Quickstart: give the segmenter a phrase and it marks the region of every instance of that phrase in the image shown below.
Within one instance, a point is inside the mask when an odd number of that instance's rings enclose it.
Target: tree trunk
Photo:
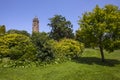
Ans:
[[[100,47],[101,59],[103,63],[105,61],[104,56],[103,48],[100,44],[99,49]]]
[[[101,57],[102,62],[106,61],[105,60],[104,57],[103,46],[102,40],[103,42],[102,38],[103,34],[101,34],[99,38],[99,46]]]

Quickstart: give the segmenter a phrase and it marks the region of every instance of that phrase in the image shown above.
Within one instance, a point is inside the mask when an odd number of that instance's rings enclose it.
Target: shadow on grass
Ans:
[[[76,58],[72,60],[78,63],[87,64],[91,65],[95,64],[99,65],[112,67],[118,64],[120,64],[120,61],[119,60],[111,59],[105,59],[105,62],[103,62],[102,63],[101,58],[91,57],[78,57],[80,58]]]

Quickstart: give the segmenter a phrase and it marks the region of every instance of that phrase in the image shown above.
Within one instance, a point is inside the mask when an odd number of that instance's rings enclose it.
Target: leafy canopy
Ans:
[[[55,15],[54,17],[49,19],[50,21],[51,22],[47,25],[51,27],[50,37],[56,40],[59,40],[63,38],[73,38],[74,36],[72,28],[73,26],[70,21],[67,21],[66,18],[61,15]]]

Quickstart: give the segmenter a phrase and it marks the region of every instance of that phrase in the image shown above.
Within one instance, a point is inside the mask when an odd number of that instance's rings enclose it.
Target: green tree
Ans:
[[[102,59],[103,62],[104,60],[104,54],[103,49],[105,49],[109,51],[110,52],[114,50],[116,45],[116,49],[117,48],[119,44],[120,47],[120,11],[118,7],[113,5],[107,5],[103,8],[101,8],[97,5],[92,12],[87,12],[83,14],[83,16],[79,21],[80,28],[77,32],[76,30],[76,36],[77,40],[82,41],[87,44],[92,44],[93,48],[95,46],[99,46],[100,51]]]
[[[14,33],[26,35],[26,36],[30,37],[30,35],[27,31],[23,30],[22,30],[11,29],[6,32],[9,34],[14,34]]]
[[[53,39],[51,43],[51,39],[50,39],[48,34],[44,32],[38,33],[40,32],[33,32],[32,36],[31,37],[32,42],[34,43],[37,49],[37,58],[41,60],[41,61],[52,60],[53,58],[52,47],[52,45]]]
[[[73,38],[74,36],[72,28],[73,26],[70,21],[67,21],[66,18],[60,15],[55,15],[54,17],[49,19],[50,21],[51,22],[47,25],[51,27],[50,37],[56,40],[59,40],[63,38]]]
[[[4,35],[6,31],[6,29],[5,25],[1,25],[3,26],[0,26],[0,36]]]

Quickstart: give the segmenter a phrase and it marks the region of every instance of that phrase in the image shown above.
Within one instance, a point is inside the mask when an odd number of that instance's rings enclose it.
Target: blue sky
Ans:
[[[49,21],[48,19],[53,17],[54,15],[59,14],[65,17],[66,17],[67,20],[71,21],[71,22],[73,25],[74,32],[79,28],[78,21],[79,20],[78,16],[82,17],[82,14],[87,11],[92,11],[94,7],[98,4],[101,7],[105,6],[107,4],[111,4],[119,6],[120,9],[120,0],[0,0],[0,25],[5,25],[8,31],[10,29],[24,30],[28,31],[30,34],[32,30],[32,20],[36,15],[39,19],[40,23],[40,32],[45,31],[45,32],[49,32],[50,30],[49,26],[46,25],[50,22]]]

